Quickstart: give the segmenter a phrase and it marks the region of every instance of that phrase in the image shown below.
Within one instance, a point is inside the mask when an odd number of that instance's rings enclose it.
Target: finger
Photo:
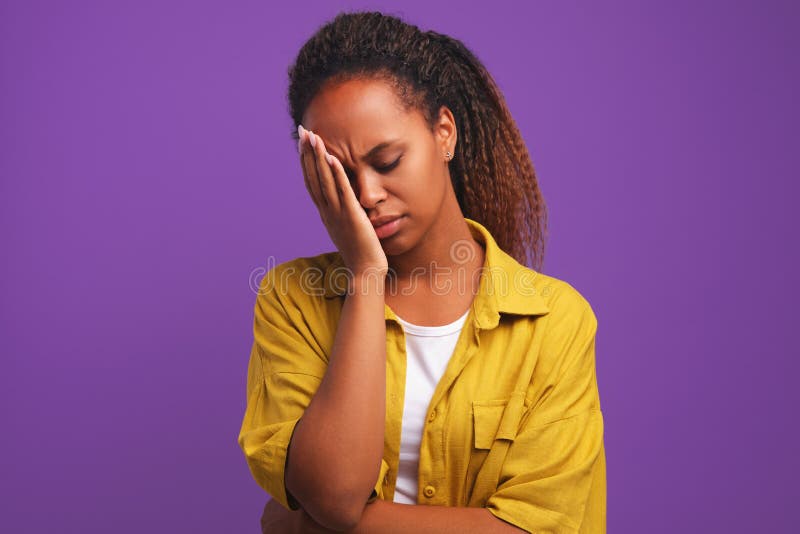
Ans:
[[[318,200],[322,205],[327,206],[328,201],[325,195],[324,191],[317,167],[317,157],[315,151],[315,147],[311,145],[311,137],[315,134],[310,130],[306,130],[306,148],[303,153],[303,159],[310,184],[315,192]]]
[[[348,204],[355,208],[356,207],[360,208],[360,203],[357,198],[341,162],[334,156],[330,154],[331,162],[331,168],[340,196],[342,206],[347,206]]]
[[[322,199],[318,181],[316,177],[316,166],[313,161],[313,156],[309,154],[311,148],[308,139],[308,132],[300,127],[299,130],[301,132],[300,137],[301,151],[300,156],[301,166],[307,191],[309,190],[312,200],[317,208],[323,205],[324,200]]]
[[[298,140],[298,156],[301,164],[301,168],[303,176],[304,185],[310,197],[314,200],[314,195],[310,186],[306,171],[305,170],[302,157],[303,143],[302,135]],[[316,206],[316,201],[314,201],[314,202]]]
[[[302,167],[302,160],[303,140],[303,136],[299,127],[298,128],[298,138],[297,143],[298,157],[301,163],[301,169]],[[309,195],[312,196],[312,192],[308,183],[306,174],[302,168],[303,172],[303,176],[304,184]]]
[[[316,136],[316,146],[314,149],[317,159],[317,169],[321,184],[329,206],[338,211],[340,207],[340,197],[333,176],[331,168],[326,156],[327,152],[322,138],[315,134],[311,134]]]

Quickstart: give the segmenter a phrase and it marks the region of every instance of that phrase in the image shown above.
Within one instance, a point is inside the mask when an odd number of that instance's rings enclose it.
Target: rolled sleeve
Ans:
[[[496,516],[529,532],[605,534],[606,528],[605,512],[606,502],[606,484],[603,415],[601,411],[595,369],[595,339],[597,320],[587,302],[577,313],[572,312],[556,326],[547,346],[555,355],[555,361],[548,385],[526,416],[505,457],[497,489],[487,500],[486,507]]]
[[[246,409],[238,437],[238,443],[244,454],[251,473],[258,485],[288,510],[298,510],[301,504],[286,490],[285,477],[289,445],[296,426],[317,390],[327,367],[327,358],[315,340],[313,331],[302,310],[291,304],[272,282],[279,274],[274,268],[265,276],[256,300],[254,324],[254,341],[251,349],[247,373]],[[382,481],[389,466],[383,461],[381,473],[369,501],[382,496]]]

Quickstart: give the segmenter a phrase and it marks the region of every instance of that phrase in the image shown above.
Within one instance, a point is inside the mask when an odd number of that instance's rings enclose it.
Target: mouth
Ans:
[[[399,230],[402,224],[405,219],[405,215],[396,218],[374,227],[376,234],[379,239],[384,239],[396,234]]]

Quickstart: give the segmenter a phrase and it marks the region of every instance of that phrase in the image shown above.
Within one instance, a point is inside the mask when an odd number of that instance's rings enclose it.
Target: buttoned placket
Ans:
[[[446,452],[441,445],[444,438],[444,416],[447,410],[445,395],[464,368],[479,348],[479,326],[475,308],[480,309],[480,298],[471,308],[446,369],[435,389],[428,407],[428,415],[424,424],[420,448],[420,457],[418,475],[418,503],[430,505],[447,505],[447,492],[437,492],[446,479],[445,467],[446,463],[443,456]]]

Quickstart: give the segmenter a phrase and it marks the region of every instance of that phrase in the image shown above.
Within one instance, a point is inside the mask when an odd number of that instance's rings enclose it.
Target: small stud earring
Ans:
[[[446,160],[449,161],[451,160],[453,156],[452,156],[451,152],[447,151],[446,154]]]

